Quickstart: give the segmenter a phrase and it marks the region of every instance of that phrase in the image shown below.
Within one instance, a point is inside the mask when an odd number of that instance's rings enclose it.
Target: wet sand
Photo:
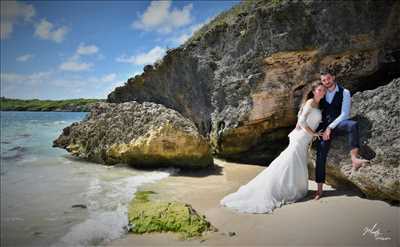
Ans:
[[[309,194],[302,200],[292,204],[288,204],[276,209],[270,214],[255,214],[239,213],[231,209],[219,205],[219,201],[227,194],[235,191],[242,185],[248,182],[266,167],[253,165],[237,164],[215,159],[216,167],[215,171],[201,172],[182,172],[177,175],[166,178],[157,183],[145,185],[140,189],[147,190],[152,190],[158,193],[156,199],[177,200],[191,204],[199,213],[204,214],[213,225],[218,228],[218,232],[209,232],[199,238],[188,240],[180,240],[177,234],[173,233],[128,234],[123,238],[109,243],[110,246],[329,246],[399,246],[399,236],[400,208],[382,201],[366,199],[356,191],[343,189],[337,190],[324,184],[324,196],[319,200],[314,200],[313,197],[316,190],[316,183],[309,179]]]

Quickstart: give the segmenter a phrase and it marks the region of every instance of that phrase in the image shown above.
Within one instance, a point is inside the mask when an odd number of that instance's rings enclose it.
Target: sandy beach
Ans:
[[[317,201],[313,199],[316,188],[316,183],[309,179],[309,193],[307,197],[293,204],[289,204],[276,209],[270,214],[253,214],[239,213],[231,209],[219,205],[219,200],[227,194],[235,191],[242,185],[249,181],[266,167],[253,165],[232,163],[221,160],[215,159],[216,169],[208,172],[182,172],[156,183],[143,186],[141,190],[152,190],[158,193],[155,199],[168,200],[179,200],[192,205],[199,213],[204,214],[213,225],[218,228],[218,232],[209,232],[200,238],[188,240],[180,240],[177,235],[173,233],[129,234],[122,238],[109,243],[109,246],[329,246],[399,246],[399,236],[400,208],[382,201],[366,199],[356,191],[343,189],[337,190],[324,184],[324,197]]]

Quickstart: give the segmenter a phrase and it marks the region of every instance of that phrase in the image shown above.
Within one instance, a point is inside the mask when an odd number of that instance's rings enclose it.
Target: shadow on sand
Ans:
[[[324,190],[322,196],[319,200],[330,197],[346,196],[349,197],[357,197],[368,200],[375,201],[382,201],[390,205],[391,206],[400,207],[400,203],[398,202],[386,201],[377,199],[369,198],[363,193],[355,189],[342,187],[344,188],[339,188],[332,190]],[[315,194],[316,194],[316,190],[308,190],[308,191],[307,195],[303,198],[297,201],[298,202],[304,202],[312,200],[314,200]]]
[[[346,195],[344,196],[353,197],[365,198],[364,194],[361,193],[353,190],[347,189],[348,190],[340,189],[335,189],[333,190],[324,190],[321,198],[320,199],[320,200],[324,198],[330,197],[341,196]],[[314,199],[316,192],[316,190],[308,190],[308,192],[306,196],[298,201],[299,202],[303,202],[311,200],[315,200]]]

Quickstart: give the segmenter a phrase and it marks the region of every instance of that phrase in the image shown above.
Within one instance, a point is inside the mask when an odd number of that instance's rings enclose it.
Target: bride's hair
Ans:
[[[314,93],[313,93],[315,89],[319,86],[324,86],[321,81],[316,81],[311,84],[311,87],[307,94],[304,95],[300,108],[298,115],[300,115],[302,111],[303,107],[307,101],[308,100],[314,97]],[[321,108],[321,103],[320,101],[319,108]]]
[[[302,104],[303,106],[305,102],[309,99],[313,98],[314,96],[314,90],[319,86],[324,86],[321,81],[317,81],[313,83],[312,83],[311,87],[309,91],[305,96],[303,102],[302,100]]]

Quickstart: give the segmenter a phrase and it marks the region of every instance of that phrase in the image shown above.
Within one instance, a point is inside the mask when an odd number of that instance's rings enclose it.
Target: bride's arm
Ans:
[[[314,136],[318,136],[318,133],[313,131],[308,125],[306,121],[307,118],[312,108],[311,103],[312,103],[312,99],[309,99],[304,105],[300,115],[298,119],[298,124],[307,132],[311,135]]]

